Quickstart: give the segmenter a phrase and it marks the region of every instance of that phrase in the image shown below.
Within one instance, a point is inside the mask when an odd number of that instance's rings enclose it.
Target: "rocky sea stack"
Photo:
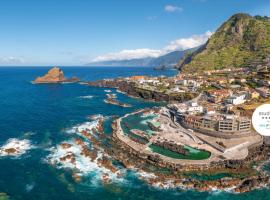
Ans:
[[[48,73],[41,77],[37,77],[34,82],[35,83],[55,83],[72,82],[77,82],[80,80],[76,77],[73,77],[69,79],[67,78],[65,78],[63,70],[57,67],[56,66],[48,71]]]

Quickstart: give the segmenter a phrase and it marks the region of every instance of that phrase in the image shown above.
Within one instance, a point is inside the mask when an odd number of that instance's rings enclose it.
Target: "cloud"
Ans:
[[[148,15],[147,20],[152,21],[157,19],[159,17],[155,16],[149,16]]]
[[[111,60],[123,60],[136,59],[150,57],[157,57],[161,54],[161,50],[157,50],[144,48],[143,49],[127,50],[123,50],[119,52],[106,54],[106,55],[96,57],[93,61],[93,62],[97,62]]]
[[[164,8],[165,11],[168,12],[172,13],[173,12],[182,12],[183,10],[183,8],[178,6],[170,5],[166,5]]]
[[[204,44],[213,33],[211,31],[207,31],[203,34],[199,35],[192,35],[191,37],[185,38],[181,38],[170,42],[164,49],[164,50],[169,52],[172,51],[180,50],[184,50],[196,47],[201,45]]]
[[[21,64],[25,62],[24,59],[17,57],[11,56],[7,56],[5,57],[0,57],[0,63],[7,64]]]
[[[207,31],[203,34],[199,35],[193,35],[190,37],[184,38],[180,38],[176,40],[170,42],[168,45],[161,49],[154,49],[144,48],[132,50],[123,50],[119,52],[111,53],[105,55],[99,56],[93,59],[92,62],[98,62],[116,60],[126,60],[143,58],[150,57],[158,57],[167,53],[178,50],[184,50],[196,47],[201,45],[204,44],[213,33],[211,31]]]
[[[63,55],[74,55],[76,53],[73,51],[61,51],[60,54]]]

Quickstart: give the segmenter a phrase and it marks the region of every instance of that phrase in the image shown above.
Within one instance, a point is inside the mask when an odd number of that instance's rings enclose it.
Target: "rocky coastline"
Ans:
[[[132,105],[125,103],[121,102],[118,100],[116,95],[107,94],[107,99],[104,100],[104,102],[109,104],[116,105],[122,107],[132,107]]]
[[[259,170],[254,169],[253,165],[261,163],[268,159],[268,155],[270,155],[270,146],[266,144],[259,146],[253,147],[249,150],[250,152],[249,156],[244,160],[227,160],[216,162],[212,162],[208,165],[176,165],[164,162],[158,155],[152,156],[137,151],[131,148],[117,137],[116,132],[119,127],[115,121],[112,126],[113,127],[112,144],[112,149],[105,149],[113,158],[121,162],[127,169],[136,169],[153,175],[151,178],[147,177],[142,177],[146,182],[153,186],[168,188],[194,189],[197,190],[202,191],[225,190],[238,193],[247,192],[259,188],[268,186],[270,183],[270,176],[261,169]],[[205,174],[216,175],[214,174],[228,173],[232,176],[213,180],[200,180],[192,177],[191,174]],[[163,146],[169,146],[166,144],[160,144]],[[163,173],[162,171],[167,171],[167,173]]]
[[[116,160],[121,163],[125,168],[134,170],[140,173],[146,173],[150,176],[141,176],[141,178],[151,185],[166,188],[194,189],[200,191],[204,191],[223,190],[240,193],[244,192],[248,192],[252,190],[270,185],[270,176],[263,171],[262,167],[253,167],[267,160],[270,154],[270,146],[265,143],[261,146],[255,146],[250,148],[248,157],[243,160],[223,160],[215,162],[213,161],[208,164],[196,165],[191,164],[187,165],[175,164],[164,161],[158,154],[149,155],[131,148],[131,147],[119,139],[116,133],[120,127],[115,120],[112,125],[113,132],[111,137],[103,134],[103,129],[101,124],[99,128],[100,137],[108,138],[109,146],[105,145],[86,131],[82,131],[81,134],[93,143],[93,149],[89,150],[78,138],[76,142],[82,146],[82,154],[89,158],[93,161],[96,160],[99,166],[104,167],[113,173],[119,173],[118,169],[112,163],[112,159]],[[114,79],[112,80],[102,80],[91,82],[87,82],[86,84],[93,87],[114,88],[130,96],[142,98],[147,100],[173,102],[172,101],[182,102],[192,99],[196,94],[190,93],[186,93],[178,95],[172,95],[155,91],[148,90],[137,87],[135,83],[126,81],[121,79]],[[186,155],[190,153],[182,147],[176,146],[163,142],[154,144],[163,148]],[[231,176],[226,176],[218,179],[210,180],[202,180],[194,178],[191,174],[199,174],[214,175],[227,172]],[[105,101],[111,104],[127,107],[129,107],[121,103],[114,97],[107,95],[108,97]],[[107,156],[99,159],[97,153],[98,149],[103,149]],[[64,161],[69,160],[74,163],[74,155],[66,155],[66,157],[60,158]],[[131,139],[141,145],[145,145],[148,141],[142,141],[135,137]],[[133,130],[134,135],[146,137],[145,133]],[[109,183],[110,179],[108,175],[104,174],[103,179],[104,183]],[[147,113],[151,109],[144,109],[130,114],[142,112]],[[74,174],[74,179],[80,181],[81,176]],[[62,144],[62,148],[70,148],[70,144]],[[93,132],[98,131],[93,129]]]
[[[142,98],[148,100],[160,102],[163,101],[168,102],[172,102],[176,101],[179,102],[183,102],[194,98],[197,94],[195,93],[190,93],[172,94],[168,94],[156,91],[149,90],[138,87],[136,85],[134,82],[131,82],[120,79],[112,79],[108,80],[104,79],[105,80],[100,80],[91,82],[87,82],[86,84],[93,87],[112,88],[114,88],[123,93],[124,93],[129,96],[134,97]]]
[[[123,176],[112,160],[116,160],[126,168],[137,172],[140,178],[153,187],[181,189],[194,189],[200,191],[205,191],[222,190],[239,193],[248,192],[254,189],[268,186],[270,183],[270,176],[263,169],[264,161],[268,159],[268,155],[270,155],[270,146],[266,144],[250,149],[251,154],[244,160],[226,160],[218,162],[212,162],[208,165],[176,165],[171,163],[167,163],[157,155],[152,156],[135,150],[119,139],[116,133],[119,128],[115,120],[112,125],[113,135],[106,135],[103,128],[104,118],[99,118],[97,128],[88,131],[84,130],[80,131],[81,135],[91,141],[92,145],[91,150],[80,137],[75,140],[76,144],[80,146],[82,150],[81,155],[82,155],[106,169],[111,173],[115,174],[119,177]],[[226,173],[231,175],[216,179],[202,180],[192,176],[195,175],[205,175],[212,176],[222,173]],[[76,156],[71,153],[59,158],[63,162],[76,163]],[[111,180],[110,176],[104,172],[102,178],[103,184],[110,184]],[[69,150],[73,145],[67,142],[62,142],[61,148]],[[80,174],[75,171],[72,176],[78,183],[82,178]],[[159,145],[184,153],[180,150],[176,149],[167,143]],[[132,114],[141,112],[148,113],[150,109],[136,111]],[[102,150],[104,152],[102,157],[98,157],[98,152]],[[256,169],[254,163],[259,164]],[[108,141],[105,143],[101,141]]]

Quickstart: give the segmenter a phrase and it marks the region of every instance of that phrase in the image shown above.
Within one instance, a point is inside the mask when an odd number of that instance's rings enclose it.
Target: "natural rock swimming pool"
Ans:
[[[159,122],[152,121],[159,115],[152,113],[145,114],[141,112],[136,114],[130,115],[124,118],[123,119],[121,124],[122,128],[123,129],[125,134],[130,135],[128,136],[133,137],[146,143],[148,142],[143,138],[137,135],[133,134],[131,130],[134,129],[140,130],[145,132],[149,135],[151,136],[155,134],[155,132],[151,130],[151,129],[148,124],[148,122],[157,123]],[[184,146],[184,149],[187,150],[188,154],[186,155],[166,149],[155,144],[149,144],[149,149],[153,152],[172,158],[177,159],[198,160],[203,160],[209,158],[211,155],[211,153],[207,151],[194,148],[187,145]]]
[[[152,151],[159,154],[172,158],[179,159],[200,160],[201,160],[209,158],[211,155],[211,153],[207,151],[196,149],[186,145],[184,147],[189,153],[186,155],[182,154],[166,149],[163,148],[154,144],[151,144],[149,147],[151,150]]]

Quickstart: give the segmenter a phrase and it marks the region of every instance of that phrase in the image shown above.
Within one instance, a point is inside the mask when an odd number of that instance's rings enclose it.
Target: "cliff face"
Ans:
[[[183,72],[200,72],[206,70],[240,67],[244,67],[252,65],[252,62],[262,60],[270,55],[270,19],[267,17],[263,17],[257,16],[253,17],[247,14],[234,14],[231,18],[221,25],[221,26],[211,37],[206,44],[194,52],[185,56],[179,63],[178,66]]]
[[[56,83],[63,82],[67,80],[64,75],[64,73],[60,68],[56,67],[55,67],[50,70],[49,70],[47,74],[41,77],[36,78],[35,83]]]

